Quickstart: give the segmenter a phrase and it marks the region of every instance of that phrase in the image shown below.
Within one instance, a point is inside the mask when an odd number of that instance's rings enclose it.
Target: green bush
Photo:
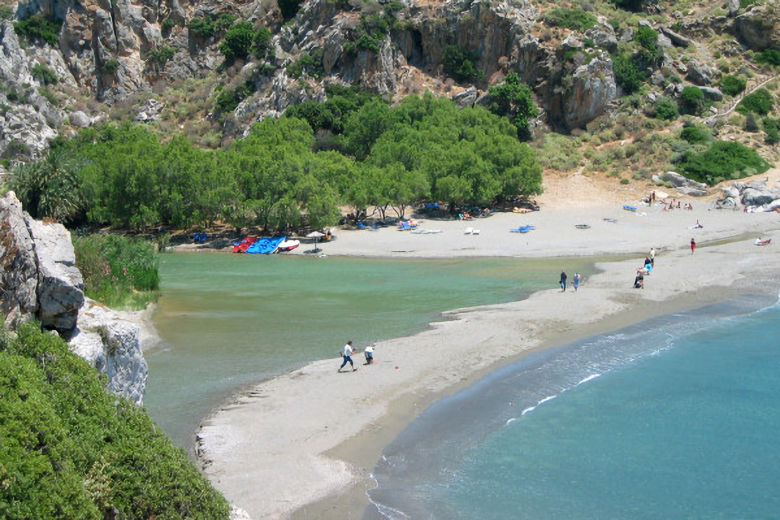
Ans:
[[[681,132],[680,137],[686,141],[691,144],[697,144],[709,142],[713,139],[712,135],[706,130],[703,129],[696,126],[685,126]]]
[[[760,63],[768,64],[774,66],[780,66],[780,50],[774,48],[770,48],[755,54],[755,60]]]
[[[688,152],[684,154],[679,164],[684,174],[698,181],[713,185],[724,180],[741,178],[745,176],[765,172],[771,165],[754,150],[736,142],[716,141],[704,152]]]
[[[553,169],[559,171],[569,171],[578,167],[582,158],[580,151],[574,138],[551,132],[544,135],[544,142],[537,154],[539,162],[543,167]]]
[[[654,117],[659,119],[671,121],[677,119],[678,115],[678,105],[673,99],[666,97],[661,97],[657,102],[654,109]]]
[[[77,264],[84,278],[86,295],[111,307],[139,306],[144,307],[147,302],[156,299],[156,292],[159,288],[158,259],[153,244],[139,238],[129,238],[124,236],[111,234],[96,234],[83,237],[77,237],[73,240]]]
[[[245,21],[241,21],[233,24],[226,33],[224,39],[220,44],[219,48],[229,63],[238,58],[245,58],[248,56],[255,37],[255,30],[251,22]]]
[[[624,94],[630,94],[638,90],[644,81],[646,76],[644,72],[638,68],[634,60],[630,56],[623,54],[619,54],[613,57],[613,69],[615,76],[616,83],[620,86]]]
[[[708,104],[708,102],[702,90],[697,87],[691,86],[687,86],[683,88],[680,99],[680,106],[681,112],[688,114],[697,115],[701,114]]]
[[[159,48],[149,52],[146,57],[146,63],[155,71],[159,71],[163,69],[168,61],[176,54],[176,49],[164,45]]]
[[[46,17],[41,14],[36,14],[24,20],[14,23],[15,32],[19,35],[34,40],[40,40],[52,46],[57,46],[59,39],[58,33],[62,24],[61,20]]]
[[[9,182],[9,188],[14,191],[28,213],[36,219],[49,218],[65,223],[70,223],[79,217],[84,205],[79,188],[78,169],[79,165],[77,161],[72,160],[60,150],[53,149],[45,157],[38,161],[21,164],[15,168],[14,173]]]
[[[762,88],[744,97],[739,103],[736,108],[737,111],[743,114],[754,113],[761,115],[766,115],[771,111],[773,104],[773,96],[767,89]]]
[[[232,112],[238,105],[242,101],[252,94],[253,92],[251,85],[247,83],[244,83],[233,89],[223,89],[218,96],[216,100],[216,105],[220,112]]]
[[[472,81],[480,79],[484,76],[484,72],[476,67],[476,63],[478,59],[474,54],[453,45],[447,45],[444,50],[442,57],[442,62],[445,72],[452,75],[456,79],[460,81]]]
[[[213,19],[205,18],[195,17],[190,20],[188,26],[190,34],[205,39],[212,37],[215,33],[215,25]]]
[[[519,76],[514,72],[510,72],[506,77],[503,84],[489,87],[489,93],[490,99],[489,110],[497,115],[509,117],[517,129],[519,138],[524,139],[530,137],[529,122],[538,115],[538,110],[533,102],[532,93],[529,87],[520,81]]]
[[[107,392],[107,379],[85,361],[69,351],[66,343],[56,335],[41,331],[37,323],[24,323],[13,337],[0,326],[0,440],[0,476],[0,517],[7,520],[66,519],[102,520],[109,518],[144,520],[152,518],[228,519],[230,509],[228,504],[189,460],[186,453],[172,444],[140,407]]]
[[[40,95],[47,99],[48,102],[54,106],[60,106],[60,101],[54,93],[48,88],[44,86],[39,87],[38,91]]]
[[[109,75],[113,76],[119,68],[119,62],[116,58],[112,58],[108,60],[103,64],[103,72]]]
[[[767,144],[777,144],[780,140],[780,120],[773,119],[769,118],[764,118],[762,122],[764,130],[767,135],[765,139]]]
[[[744,91],[746,87],[746,79],[742,76],[730,75],[726,75],[721,78],[720,84],[722,91],[726,94],[734,96]]]
[[[291,77],[295,78],[299,78],[304,72],[315,78],[320,78],[324,74],[324,70],[322,62],[323,50],[320,48],[316,48],[310,53],[305,53],[301,55],[297,61],[289,65],[286,70]]]
[[[554,26],[559,26],[583,32],[597,24],[597,20],[595,16],[578,8],[554,8],[546,13],[543,20],[548,24]]]
[[[50,68],[42,64],[36,63],[32,69],[32,76],[41,83],[45,85],[54,85],[58,83],[58,78],[55,72]]]

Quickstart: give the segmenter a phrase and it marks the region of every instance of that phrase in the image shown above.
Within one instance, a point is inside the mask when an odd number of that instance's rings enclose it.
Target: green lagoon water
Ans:
[[[154,419],[178,444],[189,449],[199,422],[241,389],[319,359],[334,358],[334,368],[338,364],[337,354],[349,338],[359,348],[371,341],[409,335],[424,329],[445,310],[523,299],[536,290],[556,287],[561,268],[571,273],[578,269],[587,279],[593,259],[538,259],[482,258],[425,260],[253,255],[176,253],[163,255],[161,262],[162,295],[153,319],[163,344],[145,353],[150,368],[145,404]]]

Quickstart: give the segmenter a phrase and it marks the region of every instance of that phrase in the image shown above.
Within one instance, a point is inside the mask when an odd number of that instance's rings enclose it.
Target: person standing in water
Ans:
[[[576,293],[581,280],[581,275],[577,272],[575,272],[573,279],[573,286]]]
[[[559,282],[562,289],[562,292],[565,292],[566,288],[567,278],[565,271],[562,271],[560,277],[560,282]]]
[[[696,246],[696,242],[695,242],[694,238],[691,238],[690,244],[691,254],[694,254]]]
[[[351,340],[346,343],[342,354],[343,358],[343,362],[338,370],[340,373],[348,362],[351,366],[353,371],[357,370],[354,365],[353,361],[351,357],[353,351],[352,348],[352,342]]]

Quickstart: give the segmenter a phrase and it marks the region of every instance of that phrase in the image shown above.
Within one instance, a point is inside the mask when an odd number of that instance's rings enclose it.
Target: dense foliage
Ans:
[[[73,241],[77,265],[84,278],[85,290],[86,295],[113,308],[129,307],[142,308],[151,300],[156,299],[156,292],[159,288],[158,259],[152,243],[139,238],[129,238],[121,235],[93,234],[83,237],[74,237]]]
[[[592,14],[577,8],[553,8],[544,15],[544,20],[548,25],[565,27],[583,32],[597,24],[597,18]]]
[[[233,24],[226,33],[219,47],[227,61],[231,62],[237,58],[246,58],[249,54],[256,35],[256,32],[251,22],[245,21],[240,21]]]
[[[687,86],[683,88],[680,98],[680,108],[683,113],[695,115],[701,114],[708,105],[708,102],[702,90],[694,86]]]
[[[780,50],[773,48],[768,48],[755,55],[755,58],[757,62],[775,66],[780,66]]]
[[[501,116],[507,116],[515,124],[519,138],[526,139],[530,137],[529,120],[538,115],[538,110],[533,102],[531,90],[527,85],[521,82],[516,72],[511,72],[507,75],[504,84],[489,87],[490,102],[489,109],[494,113]]]
[[[54,200],[51,194],[62,193],[79,201],[80,210],[72,213],[71,222],[139,229],[162,225],[182,228],[222,221],[238,227],[258,225],[273,232],[305,226],[319,227],[339,221],[339,206],[350,205],[358,212],[367,206],[392,207],[401,216],[409,205],[429,198],[451,204],[483,205],[541,192],[541,171],[530,148],[517,140],[517,129],[511,122],[480,107],[458,109],[453,102],[431,96],[409,97],[394,109],[374,95],[358,94],[354,89],[332,87],[329,102],[318,104],[311,102],[290,110],[299,117],[268,118],[255,126],[247,138],[235,141],[229,149],[214,151],[197,149],[181,135],[164,144],[147,128],[130,124],[85,129],[72,141],[59,140],[47,158],[23,168],[38,167],[56,156],[65,164],[74,164],[74,181],[68,195],[53,182],[31,184],[18,192],[25,206],[37,200]],[[15,175],[15,182],[23,185],[27,176]],[[38,211],[38,217],[56,216],[50,212]]]
[[[715,141],[703,152],[690,151],[684,154],[679,164],[685,175],[709,185],[713,185],[728,179],[735,179],[750,175],[761,174],[771,166],[765,159],[758,155],[756,151],[739,143],[724,141]]]
[[[624,94],[630,94],[638,90],[645,79],[646,75],[637,65],[633,57],[625,54],[617,54],[613,59],[613,69],[617,85],[620,86]]]
[[[771,111],[773,104],[773,96],[767,89],[762,88],[744,97],[739,103],[736,108],[737,111],[744,114],[753,113],[761,115],[766,115]]]
[[[33,40],[40,40],[52,46],[56,46],[59,41],[59,31],[62,24],[61,20],[46,17],[41,14],[35,14],[24,20],[14,23],[14,29],[17,34]]]
[[[456,79],[460,81],[474,81],[484,77],[484,72],[476,67],[478,59],[476,55],[468,51],[453,45],[447,45],[444,50],[442,57],[442,64],[445,72],[451,75]]]
[[[745,90],[747,82],[743,76],[729,75],[724,75],[720,82],[721,88],[724,93],[733,96],[738,94]]]
[[[58,336],[41,332],[38,324],[28,323],[21,326],[15,337],[0,328],[0,497],[0,518],[11,520],[88,519],[101,520],[106,518],[139,519],[228,519],[229,506],[192,464],[183,450],[174,447],[169,439],[157,429],[144,411],[131,403],[108,393],[104,376],[68,350],[67,346]]]
[[[656,103],[654,109],[654,117],[659,119],[671,121],[677,119],[678,115],[679,115],[677,102],[668,97],[660,97]]]

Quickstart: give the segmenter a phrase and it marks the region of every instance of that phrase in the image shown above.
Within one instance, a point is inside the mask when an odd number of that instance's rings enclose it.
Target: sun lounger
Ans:
[[[526,225],[516,228],[510,229],[510,232],[522,233],[526,233],[530,231],[535,229],[535,226],[531,225]]]
[[[378,231],[378,227],[374,226],[368,226],[365,224],[361,222],[357,222],[357,226],[359,229],[373,231]]]
[[[412,225],[409,221],[402,221],[399,227],[399,230],[403,231],[415,229],[417,227],[416,225]]]

